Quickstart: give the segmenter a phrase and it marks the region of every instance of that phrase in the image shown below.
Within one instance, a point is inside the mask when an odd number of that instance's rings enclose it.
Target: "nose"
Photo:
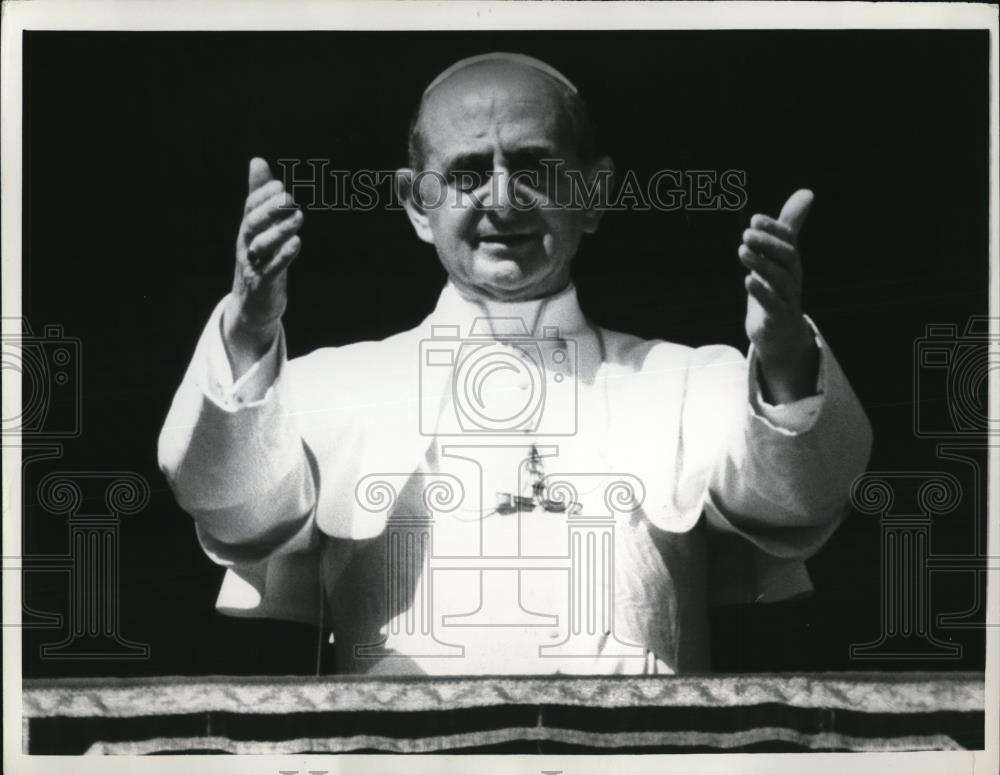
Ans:
[[[531,209],[537,204],[536,200],[531,191],[521,179],[522,175],[516,172],[512,173],[505,165],[497,165],[494,169],[487,186],[488,189],[481,200],[485,208],[500,214],[507,214],[513,211],[523,211]]]
[[[496,165],[486,182],[487,190],[481,200],[485,208],[502,214],[514,208],[510,190],[511,182],[510,174],[504,165]]]

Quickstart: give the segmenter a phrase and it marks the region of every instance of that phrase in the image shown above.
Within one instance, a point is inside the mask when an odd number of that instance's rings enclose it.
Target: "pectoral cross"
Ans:
[[[532,480],[532,496],[524,496],[516,494],[497,492],[497,500],[496,513],[503,514],[510,514],[522,511],[533,511],[540,506],[546,512],[560,513],[565,512],[570,504],[562,501],[555,501],[548,499],[544,479],[545,475],[540,455],[536,446],[532,444],[527,462],[527,470]]]

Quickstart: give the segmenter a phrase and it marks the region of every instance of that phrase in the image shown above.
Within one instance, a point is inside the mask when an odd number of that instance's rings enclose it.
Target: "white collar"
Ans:
[[[556,294],[537,300],[514,302],[488,301],[468,299],[449,281],[442,291],[430,321],[434,327],[458,327],[457,336],[471,335],[496,337],[516,335],[526,335],[538,338],[563,338],[579,333],[589,326],[579,304],[575,287],[572,283]]]

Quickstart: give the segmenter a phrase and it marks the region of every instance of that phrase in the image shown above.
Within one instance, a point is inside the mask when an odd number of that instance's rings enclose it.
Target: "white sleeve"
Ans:
[[[702,380],[712,377],[720,384],[694,388],[694,418],[716,413],[716,429],[722,422],[729,426],[720,430],[726,441],[710,475],[705,500],[705,512],[710,525],[724,532],[737,532],[774,557],[808,557],[826,541],[848,511],[851,484],[866,468],[872,445],[872,431],[865,412],[826,342],[814,327],[821,356],[817,395],[784,406],[768,407],[760,401],[754,351],[741,375],[732,367],[725,376],[703,369]]]
[[[752,344],[748,355],[750,378],[750,405],[752,414],[761,419],[777,431],[791,434],[804,432],[813,426],[821,409],[823,400],[828,356],[824,343],[812,321],[806,316],[805,318],[809,325],[819,352],[817,383],[813,394],[796,401],[784,404],[772,405],[765,401],[762,394],[759,360]]]
[[[193,517],[204,548],[216,560],[262,558],[278,550],[290,551],[309,538],[309,523],[316,499],[315,481],[293,407],[286,375],[287,358],[282,330],[270,351],[234,385],[219,326],[225,299],[214,310],[199,340],[195,353],[175,397],[159,437],[158,460],[180,506]]]
[[[283,330],[279,329],[268,351],[249,368],[237,381],[233,381],[231,365],[225,347],[221,329],[221,314],[219,320],[219,335],[208,337],[206,351],[209,395],[224,409],[232,411],[244,407],[252,408],[262,401],[266,400],[267,392],[276,378],[280,362],[279,354],[284,352]]]

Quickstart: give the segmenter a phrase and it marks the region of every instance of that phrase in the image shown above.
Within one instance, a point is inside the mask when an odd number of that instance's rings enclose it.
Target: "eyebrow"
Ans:
[[[443,168],[448,171],[456,171],[466,169],[479,169],[485,164],[492,164],[493,153],[489,151],[473,152],[459,152],[452,156],[444,159]],[[512,149],[506,153],[507,157],[513,159],[526,156],[530,156],[538,158],[559,158],[554,148],[546,143],[522,145]]]
[[[492,165],[493,154],[487,150],[480,152],[461,152],[451,157],[446,158],[442,166],[446,171],[456,171],[468,169],[480,169],[485,165]]]

